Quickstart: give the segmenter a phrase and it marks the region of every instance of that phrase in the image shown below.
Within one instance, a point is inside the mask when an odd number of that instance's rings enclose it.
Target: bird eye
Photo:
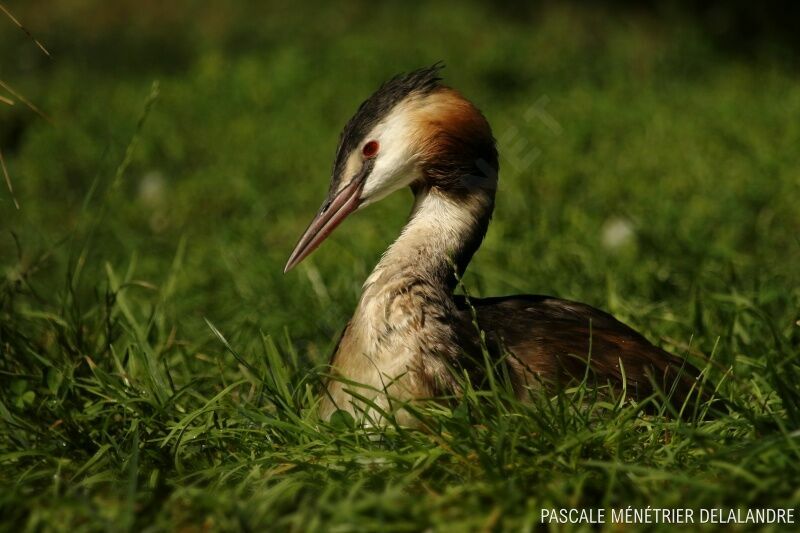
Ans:
[[[379,147],[379,143],[373,140],[368,142],[363,146],[362,151],[364,158],[371,158],[378,154]]]

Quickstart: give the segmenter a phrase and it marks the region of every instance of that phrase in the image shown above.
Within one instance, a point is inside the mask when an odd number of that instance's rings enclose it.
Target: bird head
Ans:
[[[317,214],[301,237],[287,261],[284,273],[294,267],[319,246],[348,215],[361,208],[381,200],[393,192],[408,186],[418,189],[427,187],[458,188],[493,185],[496,179],[497,153],[489,124],[479,110],[456,91],[440,84],[441,63],[398,76],[386,82],[368,99],[364,101],[342,131],[336,153],[328,194]]]

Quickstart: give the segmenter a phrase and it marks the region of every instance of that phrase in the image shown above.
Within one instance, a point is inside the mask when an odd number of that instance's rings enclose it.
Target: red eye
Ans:
[[[363,146],[362,153],[365,158],[371,158],[375,156],[378,152],[379,148],[379,143],[373,140],[368,142]]]

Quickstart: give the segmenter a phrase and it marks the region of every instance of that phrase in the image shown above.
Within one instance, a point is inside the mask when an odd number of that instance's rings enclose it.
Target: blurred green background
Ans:
[[[736,278],[750,281],[740,289],[751,292],[775,276],[796,276],[799,253],[800,90],[787,53],[768,45],[749,54],[735,54],[680,11],[566,6],[496,7],[488,3],[308,5],[300,9],[292,3],[114,2],[8,2],[16,15],[52,52],[51,60],[7,20],[0,38],[2,78],[52,119],[46,122],[21,104],[0,107],[0,142],[21,209],[13,209],[7,190],[2,190],[2,225],[17,234],[25,260],[45,249],[55,251],[38,280],[45,292],[57,290],[68,241],[91,224],[101,203],[110,206],[93,237],[85,265],[87,278],[102,277],[104,261],[121,269],[137,256],[136,276],[157,283],[185,238],[186,253],[172,313],[181,326],[192,329],[204,315],[236,326],[274,331],[289,327],[295,339],[317,343],[335,336],[353,306],[367,272],[401,226],[411,203],[403,194],[352,218],[300,271],[283,277],[280,266],[324,195],[339,130],[355,109],[384,78],[443,59],[446,82],[460,89],[486,113],[500,142],[502,178],[495,221],[466,281],[477,293],[542,292],[591,301],[643,320],[641,306],[663,306],[655,314],[673,322],[668,331],[684,341],[698,332],[691,299],[697,290],[724,290]],[[129,167],[111,187],[155,79],[161,91],[140,133]],[[0,251],[7,265],[13,265],[16,246],[8,230],[3,232]],[[619,247],[603,245],[603,234],[618,228],[626,236]],[[313,312],[315,320],[296,320],[297,312]]]
[[[443,60],[445,81],[474,101],[492,123],[502,159],[497,209],[487,238],[464,279],[472,294],[546,293],[584,301],[613,312],[663,346],[701,358],[714,352],[719,364],[744,379],[763,370],[765,352],[797,353],[800,342],[800,93],[796,38],[790,27],[794,10],[766,12],[744,3],[716,3],[704,11],[687,3],[547,3],[525,6],[484,2],[335,3],[63,0],[3,3],[50,52],[49,58],[0,12],[0,79],[42,111],[44,119],[7,90],[0,93],[16,105],[0,104],[0,144],[19,209],[3,182],[0,186],[0,265],[5,281],[0,320],[5,322],[4,377],[19,372],[12,340],[24,336],[47,354],[63,352],[56,317],[75,326],[75,360],[95,355],[112,273],[130,281],[130,314],[158,323],[150,335],[195,356],[222,350],[203,319],[208,318],[244,354],[261,345],[260,331],[275,337],[280,350],[295,350],[308,365],[322,363],[356,303],[363,280],[402,224],[410,208],[410,195],[401,193],[352,217],[299,269],[283,276],[282,267],[294,243],[323,198],[340,129],[361,102],[388,76]],[[173,373],[177,385],[189,383],[197,372],[213,376],[219,369],[210,362],[204,370],[188,365]],[[22,401],[22,415],[45,428],[54,421]],[[21,385],[5,401],[18,401],[29,385]],[[224,386],[210,381],[208,391]]]

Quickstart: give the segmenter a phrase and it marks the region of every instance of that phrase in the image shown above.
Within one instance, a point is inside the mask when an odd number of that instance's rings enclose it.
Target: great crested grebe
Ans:
[[[380,200],[396,190],[409,186],[416,198],[408,222],[365,282],[359,303],[331,358],[333,378],[327,381],[320,407],[320,416],[327,420],[339,408],[359,417],[376,417],[368,402],[395,414],[399,423],[414,424],[406,410],[397,407],[405,402],[459,393],[459,384],[451,369],[469,367],[468,360],[482,360],[481,346],[505,362],[516,394],[523,398],[538,383],[563,384],[586,375],[587,363],[599,383],[627,381],[627,390],[640,398],[653,392],[653,384],[672,394],[672,402],[680,405],[694,387],[699,371],[684,361],[657,347],[613,316],[584,304],[546,296],[522,295],[481,299],[454,295],[456,283],[483,239],[493,211],[498,171],[498,156],[490,126],[481,112],[458,92],[440,84],[439,64],[388,80],[360,106],[341,133],[327,198],[292,252],[284,271],[290,270],[312,252],[351,212]],[[482,346],[472,313],[485,339]]]

